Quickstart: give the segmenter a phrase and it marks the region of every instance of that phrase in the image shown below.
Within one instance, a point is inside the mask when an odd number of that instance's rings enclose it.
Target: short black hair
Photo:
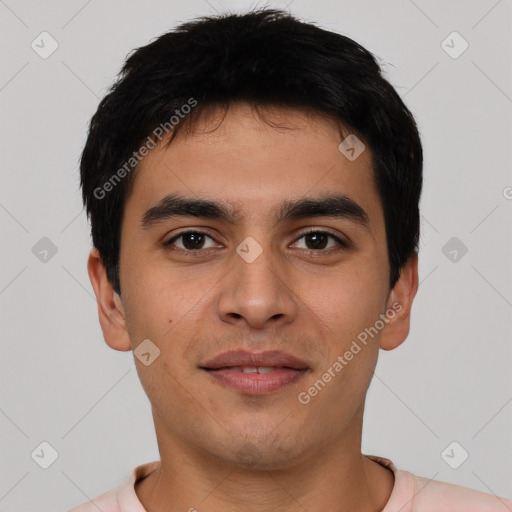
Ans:
[[[243,102],[256,106],[293,107],[316,112],[339,122],[369,145],[375,182],[384,212],[388,254],[390,266],[389,287],[393,288],[405,263],[418,249],[420,223],[419,206],[422,184],[422,145],[414,118],[390,83],[385,79],[374,55],[350,38],[302,21],[288,12],[278,9],[262,8],[245,13],[227,13],[216,16],[200,17],[182,24],[129,54],[114,83],[100,103],[90,122],[88,136],[80,161],[80,173],[83,201],[90,219],[93,245],[98,249],[110,282],[117,293],[121,293],[119,275],[120,237],[125,200],[131,189],[141,147],[145,141],[154,143],[162,129],[173,134],[213,107],[229,108],[229,104]],[[186,112],[186,123],[180,122]]]

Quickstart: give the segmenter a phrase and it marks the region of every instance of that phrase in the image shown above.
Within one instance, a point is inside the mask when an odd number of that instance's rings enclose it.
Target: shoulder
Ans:
[[[139,500],[135,490],[135,483],[157,469],[160,465],[160,461],[154,461],[152,462],[143,464],[136,467],[130,472],[128,476],[117,489],[111,490],[68,511],[69,512],[125,512],[129,510],[132,512],[146,512]]]
[[[103,512],[120,512],[118,506],[118,502],[116,496],[116,490],[111,490],[95,498],[91,501],[86,502],[74,508],[69,510],[68,512],[98,512],[99,509]]]
[[[404,470],[399,470],[391,460],[383,457],[366,455],[371,459],[388,468],[394,473],[395,483],[390,498],[382,512],[512,512],[512,500],[475,490],[470,488],[418,476]]]
[[[479,491],[466,487],[435,480],[431,480],[411,474],[415,484],[414,510],[442,512],[490,512],[507,511],[512,512],[512,500]]]

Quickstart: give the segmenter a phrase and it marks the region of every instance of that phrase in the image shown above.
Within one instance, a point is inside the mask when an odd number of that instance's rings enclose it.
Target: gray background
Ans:
[[[1,340],[0,373],[0,511],[18,512],[66,510],[119,485],[136,465],[159,459],[149,404],[138,380],[131,352],[113,352],[104,342],[97,318],[97,308],[85,265],[91,241],[78,185],[77,165],[89,120],[129,51],[192,17],[226,9],[248,10],[250,1],[209,0],[167,1],[28,1],[0,0],[0,30],[2,65],[0,70],[1,156],[0,221],[2,232],[0,276]],[[512,374],[511,370],[512,254],[512,158],[511,1],[414,1],[408,0],[271,2],[325,28],[351,36],[379,57],[386,74],[417,118],[425,151],[419,291],[414,303],[410,337],[399,349],[382,353],[368,394],[362,452],[389,457],[402,470],[512,498]],[[48,469],[42,469],[30,456],[44,440],[54,447],[59,457]],[[42,31],[48,31],[60,46],[45,60],[30,47]],[[455,440],[469,453],[469,458],[455,470],[440,455]],[[470,45],[457,59],[447,53],[443,41],[456,30]],[[58,251],[44,255],[42,237],[50,239]],[[452,37],[445,44],[460,52],[462,42]],[[462,449],[455,447],[449,462],[460,461]],[[469,249],[463,256],[461,243]]]

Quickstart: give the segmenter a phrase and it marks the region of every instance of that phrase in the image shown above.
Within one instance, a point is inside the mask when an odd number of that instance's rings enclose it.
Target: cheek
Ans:
[[[373,274],[370,268],[360,272],[356,267],[347,268],[347,271],[335,278],[329,278],[318,287],[310,287],[305,296],[305,300],[319,319],[331,328],[331,334],[338,335],[341,341],[350,341],[366,328],[372,326],[383,311],[387,290],[381,275]]]
[[[133,342],[137,343],[146,338],[153,340],[158,346],[167,344],[166,340],[172,338],[174,328],[186,314],[186,305],[187,301],[169,289],[164,289],[152,287],[148,284],[143,287],[139,287],[136,293],[131,295],[126,307],[126,320],[129,333]]]
[[[190,337],[183,334],[189,320],[187,313],[187,302],[180,294],[169,287],[147,281],[134,289],[135,293],[130,293],[130,299],[125,307],[127,328],[134,349],[144,340],[149,339],[157,347],[158,355],[149,365],[145,365],[143,361],[137,357],[137,352],[134,353],[134,359],[140,381],[152,404],[160,410],[169,407],[167,414],[173,417],[173,421],[180,420],[176,413],[179,398],[182,393],[181,388],[176,379],[183,382],[188,376],[189,368],[184,359]]]
[[[179,313],[177,309],[181,303],[177,287],[173,283],[174,279],[166,273],[165,266],[141,251],[134,250],[125,256],[120,267],[124,272],[122,283],[122,292],[126,303],[125,308],[130,334],[134,334],[137,339],[141,336],[146,337],[161,335],[165,331],[165,327],[171,325],[168,319],[175,319]]]
[[[182,272],[177,276],[175,272],[149,271],[144,272],[138,271],[134,273],[127,287],[126,314],[127,327],[133,345],[138,345],[143,339],[150,339],[160,350],[160,364],[167,364],[172,374],[181,373],[186,373],[186,362],[189,358],[188,354],[191,348],[204,314],[204,304],[202,300],[206,293],[198,284],[197,279],[192,279]],[[204,290],[209,290],[212,286],[206,286]]]

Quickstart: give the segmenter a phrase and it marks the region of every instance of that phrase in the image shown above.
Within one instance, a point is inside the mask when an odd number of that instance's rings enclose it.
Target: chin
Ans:
[[[234,433],[231,437],[226,439],[222,453],[218,453],[218,448],[224,444],[222,443],[215,444],[215,455],[230,464],[249,469],[270,470],[283,469],[292,466],[295,461],[303,458],[303,453],[301,448],[303,441],[295,438],[293,435],[278,433],[274,430],[269,432],[249,433]]]

